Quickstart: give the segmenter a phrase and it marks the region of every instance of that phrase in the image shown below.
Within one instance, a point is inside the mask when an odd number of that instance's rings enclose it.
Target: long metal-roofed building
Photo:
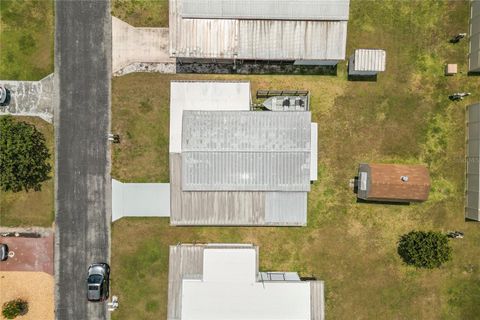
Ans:
[[[469,72],[480,72],[480,0],[475,0],[471,2],[470,18],[469,33],[470,38],[469,57]]]
[[[480,102],[467,107],[467,118],[466,161],[466,188],[465,211],[465,216],[467,219],[480,221],[480,143]]]
[[[302,65],[336,65],[338,61],[345,59],[347,28],[349,16],[349,0],[169,0],[170,55],[181,62],[233,62],[269,60],[293,62]]]
[[[182,81],[172,81],[171,86],[170,117],[170,220],[172,225],[252,225],[299,226],[306,225],[307,205],[307,193],[310,189],[310,182],[317,179],[317,125],[311,122],[311,114],[307,111],[250,111],[250,82]]]
[[[260,272],[258,247],[250,244],[221,244],[191,245],[184,244],[170,246],[167,320],[250,320],[267,320],[323,320],[325,311],[324,302],[324,282],[316,280],[302,281],[297,272]]]

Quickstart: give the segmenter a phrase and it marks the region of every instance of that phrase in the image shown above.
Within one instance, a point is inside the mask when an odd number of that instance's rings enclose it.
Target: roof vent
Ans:
[[[408,182],[409,178],[408,176],[401,176],[401,180],[404,182]]]

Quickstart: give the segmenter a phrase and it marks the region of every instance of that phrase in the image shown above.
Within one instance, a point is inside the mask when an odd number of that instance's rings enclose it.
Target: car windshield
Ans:
[[[88,283],[97,284],[101,283],[102,281],[102,276],[100,275],[90,275],[88,279]]]

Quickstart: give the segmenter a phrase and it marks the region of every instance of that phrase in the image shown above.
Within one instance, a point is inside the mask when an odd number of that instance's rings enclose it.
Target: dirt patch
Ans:
[[[27,314],[21,317],[22,320],[37,320],[42,319],[47,320],[54,319],[54,277],[44,272],[0,272],[0,303],[1,306],[6,302],[18,298],[25,299],[29,304],[29,310]]]

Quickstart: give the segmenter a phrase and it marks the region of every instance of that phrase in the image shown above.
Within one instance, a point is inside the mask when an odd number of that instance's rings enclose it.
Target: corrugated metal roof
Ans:
[[[385,50],[377,49],[356,49],[354,55],[354,71],[385,71],[386,61],[386,54]]]
[[[183,4],[181,15],[185,18],[202,18],[223,19],[227,18],[240,19],[266,19],[279,20],[283,19],[290,20],[348,20],[349,16],[349,0],[180,0]]]
[[[302,214],[307,205],[306,196],[304,202],[292,202],[288,205],[293,210],[288,213],[293,217],[281,219],[279,217],[277,223],[272,220],[267,224],[265,220],[266,211],[265,206],[266,199],[268,192],[250,192],[246,191],[232,192],[219,191],[213,192],[196,191],[194,192],[183,192],[181,189],[181,154],[170,154],[171,210],[170,222],[174,225],[228,225],[232,226],[245,225],[249,225],[262,226],[266,225],[283,226],[289,226],[293,225],[298,226],[305,225],[305,220]],[[270,202],[270,216],[283,216],[283,212],[276,212],[275,209],[276,204]],[[289,197],[289,192],[281,192],[282,195]],[[271,197],[269,201],[273,201]]]
[[[310,152],[182,152],[182,191],[310,191]]]
[[[188,277],[197,277],[197,278],[203,274],[203,253],[205,246],[203,245],[178,245],[174,246],[170,246],[169,259],[168,290],[168,297],[167,320],[178,320],[182,319],[181,310],[181,290],[183,278]]]
[[[480,103],[467,106],[467,141],[466,160],[467,164],[466,179],[466,190],[465,213],[466,218],[480,221],[480,178],[479,180],[480,172]]]
[[[259,20],[240,20],[239,27],[238,59],[290,60],[342,60],[345,56],[345,49],[347,29],[347,22],[343,21],[297,21]]]
[[[345,55],[347,28],[347,21],[332,20],[326,21],[298,20],[249,20],[227,19],[196,19],[182,18],[180,14],[182,10],[182,2],[178,0],[170,0],[170,54],[175,57],[184,58],[213,59],[278,60],[343,60]]]
[[[472,1],[471,4],[470,30],[470,39],[469,62],[469,71],[480,72],[480,1]]]
[[[311,128],[310,123],[311,116],[309,112],[255,112],[229,111],[223,112],[185,111],[183,118],[182,147],[182,190],[187,191],[310,191],[310,132]]]
[[[250,82],[246,81],[172,81],[170,85],[170,134],[169,149],[171,153],[180,153],[181,151],[183,110],[242,110],[246,111],[250,109],[251,95],[250,86]]]
[[[305,226],[307,223],[307,192],[267,192],[265,195],[265,224],[272,224],[280,223],[289,224],[293,224],[297,225],[302,222]]]
[[[189,111],[185,110],[183,114],[182,145],[182,152],[193,151],[214,151],[255,152],[260,151],[293,152],[310,152],[311,113],[302,111],[298,112],[243,111]]]

